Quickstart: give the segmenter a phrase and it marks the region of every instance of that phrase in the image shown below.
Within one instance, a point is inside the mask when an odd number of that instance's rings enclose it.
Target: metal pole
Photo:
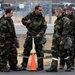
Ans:
[[[53,23],[51,22],[52,18],[51,20],[52,12],[52,0],[49,0],[49,23]]]
[[[15,23],[17,20],[17,9],[18,11],[17,6],[17,0],[15,0],[15,5],[16,3],[15,7],[16,5],[15,10]]]
[[[4,15],[4,5],[3,7],[4,0],[2,0],[2,15]]]

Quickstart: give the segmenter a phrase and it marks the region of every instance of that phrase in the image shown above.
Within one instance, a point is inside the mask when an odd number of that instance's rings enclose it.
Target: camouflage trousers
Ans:
[[[72,47],[68,50],[68,54],[70,57],[70,61],[71,67],[74,67],[75,66],[74,63],[74,59],[75,49],[75,45],[73,37],[72,39],[73,43]],[[60,66],[64,67],[65,65],[65,61],[63,57],[61,57],[60,60]]]
[[[70,57],[70,61],[71,67],[74,67],[74,47],[72,47],[72,48],[68,50],[68,53]],[[60,60],[60,66],[64,67],[65,65],[65,61],[63,57],[61,57]]]
[[[17,51],[13,44],[8,45],[10,44],[7,45],[1,49],[0,47],[0,68],[6,67],[7,63],[8,60],[10,67],[12,67],[16,66],[17,62]]]
[[[16,67],[18,62],[17,59],[17,50],[14,44],[11,44],[10,48],[10,52],[8,58],[9,66],[12,67]]]
[[[22,66],[27,67],[28,59],[30,55],[30,51],[32,50],[32,40],[33,36],[31,34],[27,33],[26,42],[25,40],[24,49],[23,55],[24,55],[23,59]],[[34,35],[34,38],[35,48],[38,59],[37,62],[38,60],[38,67],[43,67],[43,59],[44,55],[43,50],[43,45],[40,43],[41,39],[42,38],[36,38]]]
[[[7,60],[9,51],[7,50],[3,47],[4,48],[0,48],[0,68],[2,68],[6,66],[7,62],[8,58]]]
[[[59,58],[63,57],[67,65],[67,67],[71,67],[69,56],[66,49],[64,49],[64,45],[59,45],[58,39],[57,41],[54,41],[53,39],[52,46],[52,59],[51,66],[53,66],[57,68],[58,64],[58,57],[61,57]]]

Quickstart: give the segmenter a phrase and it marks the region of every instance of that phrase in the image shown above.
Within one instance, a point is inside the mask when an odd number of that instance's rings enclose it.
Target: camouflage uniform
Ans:
[[[23,59],[22,66],[27,67],[28,59],[30,55],[30,51],[32,50],[32,39],[34,36],[35,47],[38,59],[38,67],[43,67],[43,56],[44,58],[43,49],[43,44],[42,39],[47,27],[46,21],[45,20],[43,16],[41,15],[43,14],[39,15],[35,15],[35,12],[28,14],[26,17],[22,18],[22,22],[24,26],[25,25],[28,31],[27,34],[26,40],[24,46],[24,50],[23,55],[24,55]],[[29,23],[31,24],[27,23],[27,21],[29,19],[33,22]],[[40,38],[35,37],[37,36],[35,35],[40,34]]]
[[[5,62],[5,66],[8,59],[10,67],[16,67],[17,63],[17,53],[15,41],[17,40],[16,37],[17,39],[16,35],[13,22],[11,18],[7,17],[3,17],[5,16],[1,17],[2,23],[2,24],[1,28],[3,33],[1,33],[1,36],[4,41],[5,42],[2,42],[4,45],[3,49],[5,50],[1,51],[0,55],[1,53],[3,57],[2,56],[1,61]],[[3,62],[2,64],[4,64]],[[3,36],[2,37],[2,35],[3,35]],[[1,63],[1,62],[0,61],[0,63]]]
[[[7,32],[6,28],[7,30],[7,27],[5,25],[6,21],[0,19],[0,69],[5,67],[7,63],[8,52],[9,52],[6,48],[7,44],[8,46],[8,41],[6,45],[6,42],[5,35],[7,35],[6,31]]]
[[[69,27],[69,23],[70,23],[68,18],[66,17],[61,16],[57,18],[55,22],[54,29],[53,39],[52,44],[52,50],[51,48],[52,54],[52,60],[51,67],[45,71],[48,72],[57,72],[58,61],[58,57],[63,57],[65,59],[67,66],[67,68],[70,68],[71,67],[68,54],[67,53],[67,49],[64,49],[64,45],[67,37],[68,35]],[[64,44],[62,45],[60,45],[60,43],[62,40]]]
[[[75,38],[75,15],[73,14],[69,15],[66,15],[67,19],[68,17],[70,21],[70,26],[69,35],[72,39],[73,45],[71,48],[72,49],[69,49],[70,60],[71,62],[71,66],[74,67],[74,54],[75,44],[75,40],[74,42]],[[60,61],[60,65],[63,66],[65,65],[65,61],[64,58],[61,58]]]

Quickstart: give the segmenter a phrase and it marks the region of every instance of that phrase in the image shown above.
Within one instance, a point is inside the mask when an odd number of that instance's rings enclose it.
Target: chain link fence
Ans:
[[[4,13],[4,11],[7,7],[12,6],[14,9],[15,10],[14,13],[13,19],[15,23],[20,23],[22,18],[23,17],[27,15],[29,13],[34,11],[35,6],[39,4],[40,5],[42,6],[43,10],[42,12],[45,17],[46,17],[46,21],[49,23],[51,23],[51,15],[52,13],[51,12],[52,8],[51,10],[52,4],[52,0],[14,0],[16,1],[12,0],[15,2],[11,3],[9,2],[11,1],[7,2],[5,1],[7,0],[2,0],[2,2],[0,2],[0,15],[1,17]]]
[[[23,17],[27,15],[27,14],[34,11],[35,6],[39,4],[40,5],[42,6],[43,10],[42,12],[45,17],[45,18],[48,24],[49,23],[54,23],[55,18],[54,13],[54,11],[56,7],[60,7],[64,10],[65,9],[67,5],[71,5],[73,7],[74,11],[75,14],[75,3],[73,3],[75,1],[71,0],[73,1],[69,1],[66,3],[67,2],[63,3],[65,2],[60,0],[58,3],[54,3],[54,0],[11,0],[13,1],[9,0],[0,0],[0,15],[1,17],[4,13],[5,8],[11,6],[13,7],[15,11],[14,10],[14,14],[13,19],[15,23],[21,23],[22,16]],[[72,3],[68,3],[69,2],[70,2]]]
[[[32,0],[28,0],[25,2],[18,1],[20,2],[17,1],[19,0],[16,0],[16,4],[15,8],[16,6],[15,10],[15,14],[14,15],[16,19],[16,22],[21,22],[21,18],[25,16],[29,13],[34,11],[35,6],[39,4],[40,5],[42,6],[43,10],[42,12],[45,17],[46,17],[46,21],[49,23],[50,22],[51,24],[51,6],[50,1],[52,0],[37,0],[39,1]],[[20,20],[19,18],[20,16]],[[17,18],[18,18],[18,19],[17,20]]]

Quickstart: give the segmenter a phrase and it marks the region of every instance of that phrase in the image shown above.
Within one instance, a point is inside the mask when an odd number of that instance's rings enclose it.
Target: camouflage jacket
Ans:
[[[61,42],[62,40],[65,44],[66,37],[68,36],[69,30],[69,26],[70,22],[68,18],[66,17],[61,16],[57,18],[55,22],[54,29],[53,39],[60,39]]]
[[[5,43],[5,32],[4,29],[5,31],[5,26],[4,23],[5,25],[5,21],[2,22],[1,18],[0,20],[0,49],[2,49],[4,47]],[[3,24],[4,26],[2,26]]]
[[[29,14],[23,18],[22,19],[23,26],[24,24],[28,30],[29,33],[30,31],[33,35],[36,34],[40,34],[42,36],[45,32],[47,27],[47,23],[41,13],[41,15],[35,15],[35,12]],[[31,21],[30,25],[28,22],[27,24],[27,22],[29,18]]]
[[[66,15],[67,19],[68,17],[70,21],[70,26],[69,35],[74,37],[75,39],[75,15],[73,14],[69,15]]]
[[[9,42],[11,43],[11,39],[13,42],[13,38],[16,38],[16,35],[13,22],[11,18],[6,17],[2,16],[0,20],[0,43],[4,45]]]

